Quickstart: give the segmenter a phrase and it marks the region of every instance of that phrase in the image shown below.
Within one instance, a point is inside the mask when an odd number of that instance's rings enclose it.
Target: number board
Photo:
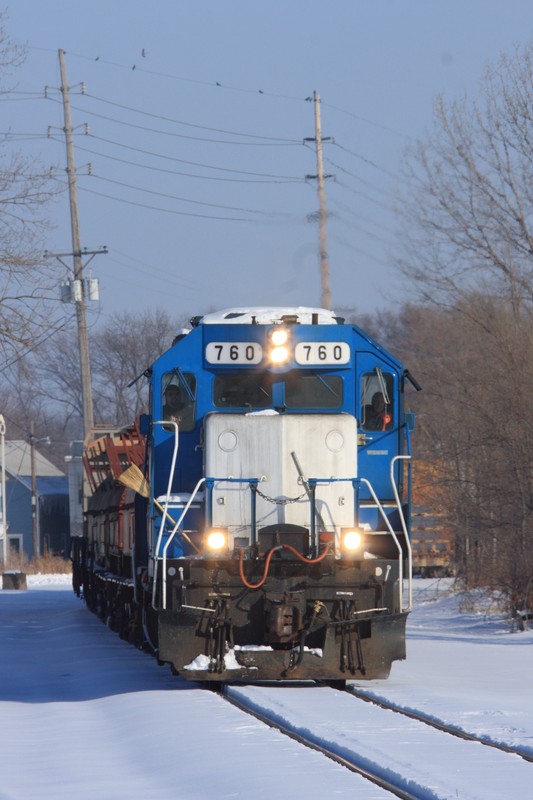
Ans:
[[[316,365],[320,364],[327,365],[340,365],[349,363],[350,359],[350,347],[348,343],[344,342],[299,342],[295,348],[295,362],[301,365]]]
[[[207,344],[205,354],[206,361],[211,364],[216,364],[255,365],[261,363],[263,355],[262,346],[256,342],[211,342]]]

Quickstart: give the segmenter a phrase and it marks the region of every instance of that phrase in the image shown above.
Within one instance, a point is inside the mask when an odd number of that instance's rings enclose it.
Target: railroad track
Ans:
[[[335,689],[304,684],[265,685],[248,686],[229,685],[222,688],[221,693],[225,700],[299,743],[315,750],[402,800],[449,797],[480,797],[475,792],[476,770],[486,776],[494,792],[489,798],[506,798],[509,786],[530,786],[531,774],[529,764],[533,759],[531,755],[516,748],[489,741],[435,721],[427,717],[375,699],[351,687]],[[519,756],[523,761],[516,761],[512,756]]]
[[[528,762],[533,763],[533,756],[522,749],[508,745],[503,743],[495,742],[485,737],[478,736],[464,731],[456,726],[444,723],[434,719],[423,713],[405,709],[387,701],[374,697],[349,685],[341,690],[356,698],[373,704],[381,708],[389,710],[425,724],[435,729],[468,741],[475,742],[488,747],[510,754],[516,755]]]
[[[310,736],[296,731],[289,725],[283,723],[279,720],[252,708],[231,694],[231,689],[225,685],[219,691],[226,701],[272,728],[277,730],[297,742],[320,753],[330,759],[373,783],[401,800],[419,800],[419,795],[410,792],[392,782],[387,780],[377,773],[359,764],[356,759],[345,757],[317,742]]]

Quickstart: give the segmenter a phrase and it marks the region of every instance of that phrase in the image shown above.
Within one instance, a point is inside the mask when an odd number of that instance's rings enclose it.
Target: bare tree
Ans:
[[[472,290],[485,288],[505,295],[516,303],[533,301],[533,43],[516,48],[511,55],[502,55],[496,66],[488,67],[480,84],[478,101],[472,102],[466,98],[448,103],[440,96],[435,103],[434,130],[409,151],[406,163],[406,174],[409,190],[400,212],[405,238],[405,249],[400,265],[425,301],[455,302]]]
[[[80,425],[77,435],[82,436],[81,420],[83,416],[82,392],[77,334],[73,319],[70,326],[52,336],[44,343],[27,360],[31,383],[38,386],[38,393],[45,407],[66,425],[72,422],[75,426]]]
[[[13,149],[10,135],[6,134],[0,140],[0,355],[5,365],[32,347],[59,324],[59,311],[55,296],[57,279],[54,266],[44,264],[43,257],[43,236],[48,224],[44,214],[44,206],[59,189],[49,170],[45,170],[38,162]],[[23,51],[11,42],[5,28],[5,15],[0,12],[0,95],[10,92],[6,82],[23,59]]]
[[[405,240],[399,264],[425,306],[409,313],[409,324],[403,331],[410,338],[418,375],[426,390],[419,403],[422,436],[418,438],[426,458],[435,464],[443,507],[456,532],[458,568],[468,584],[483,583],[503,590],[510,600],[522,592],[533,572],[533,403],[533,111],[533,43],[517,47],[485,70],[476,100],[436,101],[433,130],[406,154],[408,193],[400,213]]]
[[[147,409],[147,398],[146,381],[143,375],[155,359],[171,346],[177,327],[166,312],[157,309],[133,315],[125,313],[117,316],[94,335],[92,339],[92,359],[94,382],[94,392],[97,417],[100,421],[122,424],[132,421],[139,412]]]
[[[533,311],[526,306],[518,313],[511,300],[472,292],[463,302],[449,309],[436,306],[407,306],[397,315],[387,314],[379,320],[380,338],[398,353],[422,385],[424,391],[410,394],[409,401],[418,416],[413,444],[415,457],[415,495],[422,496],[454,534],[456,572],[468,587],[483,585],[502,592],[511,607],[516,598],[523,596],[533,571],[533,429]]]
[[[91,333],[91,353],[95,414],[96,422],[118,426],[128,424],[147,406],[147,384],[144,374],[156,358],[169,348],[178,328],[165,311],[155,310],[134,314],[122,313]],[[10,369],[5,370],[0,383],[0,399],[3,393],[16,402],[9,404],[14,410],[13,419],[22,426],[31,418],[41,427],[53,425],[62,434],[64,454],[68,443],[64,437],[82,438],[82,395],[76,331],[73,321],[71,326],[52,336],[25,359],[16,361]]]

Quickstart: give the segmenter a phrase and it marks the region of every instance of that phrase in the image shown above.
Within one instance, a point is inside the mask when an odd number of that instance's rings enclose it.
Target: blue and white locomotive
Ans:
[[[355,325],[346,324],[331,311],[311,308],[238,308],[191,319],[192,329],[179,333],[172,346],[146,371],[150,384],[150,414],[137,427],[108,435],[87,446],[86,465],[92,486],[84,536],[74,549],[74,582],[90,607],[129,640],[150,647],[180,675],[197,681],[328,680],[387,678],[392,661],[405,658],[405,628],[411,594],[409,435],[412,419],[404,410],[404,387],[409,374],[398,361]]]

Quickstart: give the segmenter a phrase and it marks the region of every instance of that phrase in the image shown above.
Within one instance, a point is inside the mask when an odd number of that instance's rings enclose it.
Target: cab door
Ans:
[[[358,427],[358,477],[367,479],[381,502],[394,501],[394,494],[390,476],[390,466],[393,458],[399,453],[400,397],[398,372],[393,365],[379,358],[374,353],[357,353],[356,374],[356,395]],[[367,486],[362,485],[360,499],[365,502],[373,498]],[[396,462],[395,478],[398,482],[398,462]]]

